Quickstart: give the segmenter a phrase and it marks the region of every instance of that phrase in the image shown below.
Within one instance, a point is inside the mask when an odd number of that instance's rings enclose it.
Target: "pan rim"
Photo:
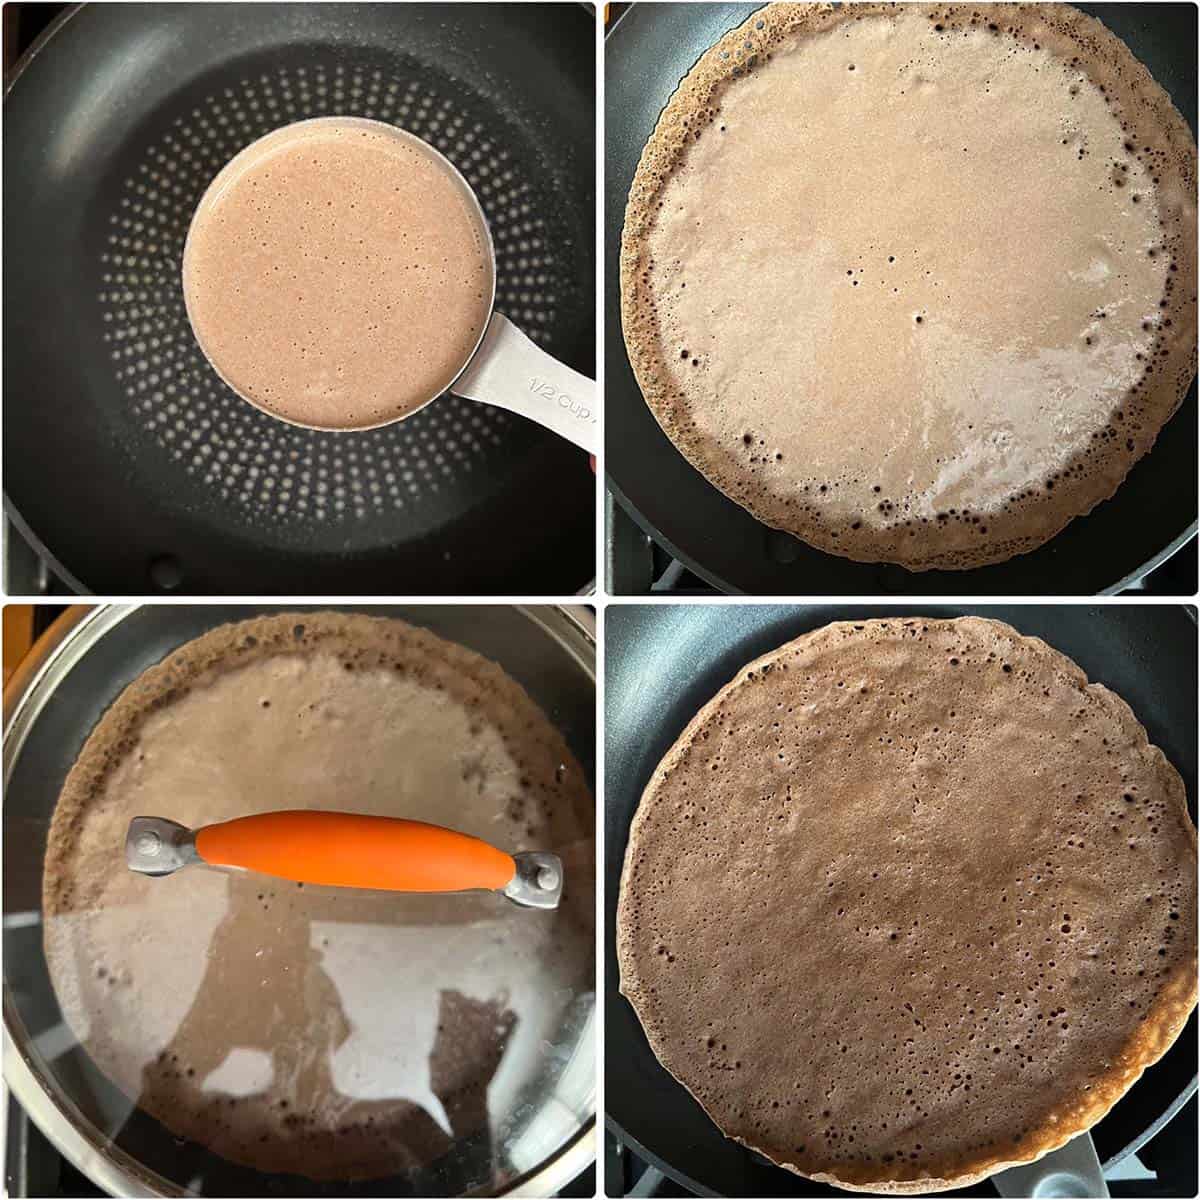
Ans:
[[[71,4],[37,35],[34,40],[19,57],[5,79],[3,93],[6,102],[14,86],[34,59],[67,22],[77,15],[85,6],[84,2]]]

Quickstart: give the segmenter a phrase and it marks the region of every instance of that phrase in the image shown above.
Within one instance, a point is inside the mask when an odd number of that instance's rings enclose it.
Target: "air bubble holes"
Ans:
[[[554,179],[556,170],[520,127],[481,93],[414,60],[322,61],[307,48],[303,65],[286,62],[232,73],[213,83],[110,184],[108,208],[99,207],[95,291],[112,370],[128,401],[129,437],[144,437],[193,484],[185,490],[202,504],[236,511],[245,522],[301,529],[308,524],[355,524],[395,512],[438,519],[447,493],[471,476],[486,477],[511,460],[513,439],[526,436],[509,413],[447,396],[401,423],[365,433],[325,434],[294,428],[255,410],[222,384],[198,349],[188,323],[179,278],[183,247],[196,203],[219,169],[250,142],[287,123],[325,115],[360,115],[400,126],[436,145],[468,179],[485,211],[496,244],[497,304],[533,341],[552,351],[586,322],[592,299],[579,290],[574,242]],[[334,461],[351,455],[353,468],[336,473]]]

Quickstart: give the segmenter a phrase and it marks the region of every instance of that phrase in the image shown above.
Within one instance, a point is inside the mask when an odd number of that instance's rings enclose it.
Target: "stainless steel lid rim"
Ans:
[[[183,1196],[196,1194],[148,1168],[100,1132],[41,1061],[33,1037],[18,1011],[6,962],[3,986],[4,1031],[3,1072],[11,1093],[37,1127],[74,1167],[110,1194],[124,1196]],[[32,729],[56,690],[98,641],[142,609],[162,609],[161,605],[119,604],[88,608],[78,606],[59,620],[76,620],[56,641],[36,643],[30,655],[43,657],[13,679],[4,699],[3,777],[6,787]],[[595,616],[584,606],[517,605],[447,606],[418,604],[402,606],[410,615],[413,609],[508,608],[522,616],[595,685]],[[593,1071],[590,1088],[581,1098],[588,1114],[574,1135],[533,1170],[506,1183],[499,1194],[541,1197],[558,1191],[595,1160],[595,1084]],[[395,605],[288,604],[236,605],[242,617],[261,612],[334,610],[345,607],[380,615],[397,615]],[[590,1055],[594,1042],[594,991],[587,994],[591,1005],[575,1053]],[[223,606],[196,605],[217,611],[226,612]],[[225,618],[214,617],[213,626]]]

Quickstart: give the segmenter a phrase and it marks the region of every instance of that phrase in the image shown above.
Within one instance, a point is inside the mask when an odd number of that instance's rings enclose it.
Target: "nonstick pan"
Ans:
[[[626,198],[643,147],[677,84],[706,49],[760,6],[756,4],[639,3],[631,5],[609,31],[606,46],[605,319],[605,423],[607,483],[618,501],[648,534],[702,579],[723,591],[765,595],[875,593],[1081,595],[1120,591],[1156,567],[1196,533],[1197,409],[1195,381],[1181,409],[1161,432],[1153,450],[1132,471],[1114,497],[1034,551],[999,564],[965,571],[912,573],[893,564],[864,564],[824,553],[784,533],[767,528],[712,485],[684,459],[662,431],[642,397],[626,356],[620,317],[619,252]],[[1196,7],[1164,3],[1078,4],[1118,34],[1167,91],[1196,134]]]
[[[180,282],[181,255],[192,212],[213,176],[236,152],[272,128],[317,115],[354,115],[395,123],[431,143],[458,167],[484,206],[497,253],[497,308],[550,354],[587,376],[594,375],[594,11],[583,4],[171,4],[87,5],[69,9],[23,57],[5,99],[4,470],[6,501],[15,522],[66,581],[81,591],[136,595],[164,589],[224,594],[570,593],[587,586],[594,572],[594,480],[584,453],[517,416],[446,395],[404,423],[373,431],[334,433],[296,429],[254,410],[220,382],[189,331]]]
[[[780,1169],[761,1156],[723,1137],[691,1095],[659,1065],[632,1008],[618,992],[615,925],[620,878],[631,820],[650,774],[693,716],[744,664],[791,639],[833,621],[882,616],[952,616],[975,614],[1006,621],[1024,634],[1037,636],[1075,660],[1091,679],[1107,684],[1123,697],[1183,777],[1194,822],[1197,778],[1197,628],[1194,608],[1149,606],[731,605],[635,605],[609,609],[606,621],[605,784],[605,941],[606,1119],[615,1132],[650,1163],[696,1194],[737,1196],[845,1194]],[[1101,1162],[1110,1167],[1136,1150],[1182,1108],[1196,1088],[1197,1024],[1194,1012],[1179,1039],[1092,1131]],[[996,1195],[988,1180],[950,1195]]]
[[[130,681],[182,644],[225,622],[293,606],[225,605],[80,606],[67,611],[20,665],[5,690],[3,887],[4,925],[4,1075],[16,1099],[61,1153],[109,1195],[342,1196],[456,1195],[467,1189],[545,1196],[556,1194],[594,1160],[594,985],[557,995],[548,1037],[520,1049],[514,1041],[504,1053],[508,1082],[490,1094],[490,1135],[460,1137],[448,1152],[418,1173],[354,1184],[317,1182],[295,1175],[258,1173],[178,1138],[123,1095],[101,1074],[64,1023],[43,952],[42,873],[49,821],[65,776],[97,721]],[[358,611],[400,617],[495,660],[528,691],[569,744],[590,781],[596,760],[593,617],[587,610],[540,606],[476,605],[338,606]],[[381,969],[379,987],[392,989],[398,1006],[406,1004],[403,964]],[[588,890],[588,870],[568,863],[564,903]]]

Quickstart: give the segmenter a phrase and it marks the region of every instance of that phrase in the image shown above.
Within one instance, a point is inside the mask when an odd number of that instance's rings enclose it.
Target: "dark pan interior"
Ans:
[[[29,54],[5,101],[4,415],[6,500],[16,520],[73,585],[105,594],[138,594],[164,589],[232,594],[318,593],[574,592],[594,573],[594,479],[582,452],[517,416],[447,395],[406,421],[380,430],[342,434],[296,429],[254,410],[223,385],[194,344],[183,305],[179,266],[191,213],[213,175],[242,147],[276,126],[316,115],[351,114],[394,122],[431,141],[459,167],[480,197],[498,249],[497,307],[547,350],[589,376],[594,374],[594,13],[584,4],[150,4],[84,6],[69,12]]]
[[[4,913],[38,918],[6,922],[4,937],[5,1008],[43,1048],[61,1045],[62,1017],[48,974],[42,946],[41,901],[42,871],[49,821],[66,774],[96,722],[129,682],[183,643],[221,624],[287,606],[157,606],[141,607],[95,642],[55,691],[33,725],[7,785],[4,809]],[[191,1179],[194,1193],[221,1196],[305,1196],[310,1197],[460,1195],[479,1166],[476,1146],[445,1157],[415,1177],[400,1176],[357,1184],[319,1183],[293,1175],[264,1175],[214,1155],[198,1144],[177,1140],[159,1122],[138,1109],[104,1077],[78,1045],[73,1042],[47,1064],[34,1067],[62,1097],[60,1103],[77,1108],[136,1161],[183,1185]],[[595,776],[595,691],[580,667],[529,618],[511,606],[475,607],[468,622],[461,607],[350,606],[337,607],[399,617],[463,644],[494,660],[522,684],[564,736],[590,780]]]
[[[616,905],[630,822],[650,774],[696,712],[750,660],[803,633],[835,620],[883,616],[953,616],[973,613],[1006,621],[1023,633],[1040,637],[1075,660],[1093,680],[1106,684],[1122,696],[1185,780],[1192,819],[1196,819],[1197,747],[1197,635],[1195,609],[1182,607],[1086,606],[948,606],[914,604],[897,607],[669,605],[610,608],[606,621],[605,778],[606,925],[605,944],[606,1113],[609,1123],[673,1178],[697,1193],[736,1196],[845,1194],[796,1176],[722,1136],[697,1103],[656,1061],[631,1006],[619,994],[615,942]],[[1101,1160],[1107,1163],[1140,1144],[1195,1088],[1198,1026],[1195,1012],[1178,1041],[1092,1131]],[[993,1186],[986,1181],[950,1195],[995,1195]]]
[[[1117,590],[1157,565],[1195,533],[1197,477],[1197,409],[1195,380],[1182,407],[1162,431],[1151,454],[1136,465],[1113,499],[1073,522],[1045,546],[1006,562],[968,571],[912,573],[897,565],[857,563],[819,551],[788,535],[769,529],[716,489],[684,459],[661,430],[644,401],[628,363],[621,330],[619,295],[619,247],[627,194],[642,149],[677,84],[706,49],[755,10],[758,4],[646,3],[632,5],[609,32],[606,48],[605,318],[605,418],[608,484],[616,497],[641,527],[703,580],[724,591],[766,595],[805,594],[1094,594]],[[1197,12],[1195,5],[1164,3],[1078,4],[1118,34],[1170,95],[1196,134]]]

